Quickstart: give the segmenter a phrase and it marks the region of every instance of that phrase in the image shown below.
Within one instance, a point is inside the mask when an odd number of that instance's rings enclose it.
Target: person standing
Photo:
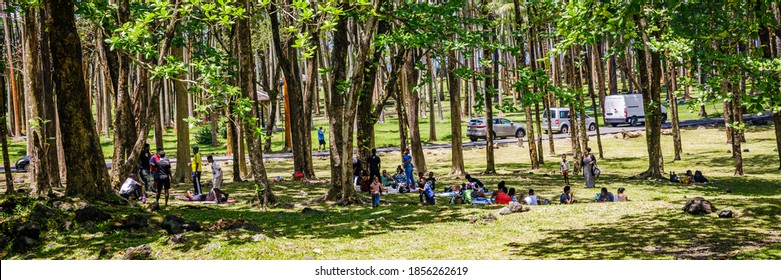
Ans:
[[[222,172],[220,164],[215,161],[214,160],[212,155],[208,155],[210,156],[207,156],[207,161],[210,165],[212,169],[213,173],[213,177],[212,184],[214,188],[220,188],[223,181],[223,172]]]
[[[380,206],[380,197],[383,191],[387,191],[382,185],[378,177],[374,177],[372,184],[371,182],[372,205],[372,208],[376,208]]]
[[[570,169],[570,164],[567,160],[567,156],[566,154],[562,154],[562,160],[560,163],[560,173],[562,174],[565,181],[565,185],[570,185],[570,184],[568,176]]]
[[[149,144],[144,144],[144,146],[139,157],[139,170],[140,176],[144,186],[144,191],[146,192],[148,191],[155,192],[157,191],[153,188],[150,189],[150,161],[151,157],[150,146]]]
[[[319,145],[318,150],[324,151],[326,147],[326,145],[324,133],[322,126],[318,128],[318,137]]]
[[[373,183],[375,177],[378,178],[381,176],[380,170],[381,168],[381,161],[380,157],[377,156],[377,152],[376,149],[372,149],[372,154],[368,159],[369,169],[370,173],[370,177]]]
[[[201,188],[201,182],[200,182],[202,171],[202,160],[201,155],[199,152],[199,147],[194,145],[193,150],[193,158],[191,162],[192,174],[192,178],[194,190],[195,195],[198,195],[202,193]]]
[[[406,177],[407,182],[407,186],[411,189],[415,186],[414,175],[413,171],[414,169],[412,162],[413,158],[410,154],[410,152],[408,148],[407,151],[406,149],[402,158],[402,165],[404,169]]]
[[[157,162],[161,159],[160,158],[159,154],[162,153],[164,154],[163,149],[159,148],[158,147],[157,152],[157,153],[152,156],[149,160],[150,170],[152,177],[153,182],[153,186],[152,189],[153,189],[155,193],[159,193],[158,185],[159,177],[158,179],[159,171],[159,170],[157,166]]]
[[[359,185],[359,178],[363,175],[363,171],[360,160],[358,157],[354,157],[353,160],[353,170],[354,168],[353,176],[353,180],[355,184],[355,185]]]
[[[592,148],[586,147],[583,156],[581,164],[583,171],[586,188],[591,188],[595,187],[595,182],[594,169],[596,161],[595,157],[590,153]]]
[[[155,203],[159,205],[159,201],[162,189],[165,193],[165,206],[167,206],[169,196],[169,192],[171,184],[171,165],[169,159],[165,157],[165,152],[161,150],[158,154],[159,158],[155,163],[158,172],[156,182],[158,191],[156,195],[156,201]]]

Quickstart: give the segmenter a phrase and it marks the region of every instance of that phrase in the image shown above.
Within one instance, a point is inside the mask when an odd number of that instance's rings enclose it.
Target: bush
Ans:
[[[200,145],[211,145],[212,143],[212,127],[211,125],[207,125],[205,126],[201,126],[197,132],[196,137],[196,142]]]

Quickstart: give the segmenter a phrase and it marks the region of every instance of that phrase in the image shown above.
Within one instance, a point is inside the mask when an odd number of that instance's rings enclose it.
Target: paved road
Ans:
[[[709,119],[688,120],[680,122],[680,127],[687,127],[717,124],[724,124],[724,118],[707,118]],[[629,131],[645,131],[645,126],[630,127],[625,125],[616,127],[600,127],[600,135],[607,135],[620,133],[622,130]],[[744,121],[748,124],[753,121],[762,120],[767,121],[771,119],[771,114],[764,114],[760,116],[752,115],[744,115]],[[278,159],[293,158],[292,153],[274,153],[270,154],[263,154],[265,159]],[[433,144],[424,146],[424,149],[446,149],[451,148],[451,144]],[[473,142],[463,142],[463,147],[472,147],[485,146],[485,141],[477,141]],[[494,142],[500,145],[513,143],[517,143],[517,139],[513,138],[507,139],[498,139]],[[399,147],[391,147],[387,148],[378,148],[377,151],[382,153],[399,151]],[[330,152],[313,151],[312,155],[315,157],[328,157]],[[231,156],[215,156],[215,161],[229,161],[233,159]],[[560,139],[569,138],[569,134],[557,133],[553,135],[553,139]],[[662,124],[662,129],[667,129],[671,128],[671,122]],[[589,131],[587,135],[592,136],[596,135],[596,131]],[[543,141],[549,140],[547,134],[543,134]],[[112,161],[108,160],[107,165],[110,169]],[[12,172],[17,172],[15,167],[11,167]],[[4,168],[0,165],[0,172],[4,172]],[[172,157],[171,162],[175,163],[176,159]],[[524,142],[528,142],[525,138]]]

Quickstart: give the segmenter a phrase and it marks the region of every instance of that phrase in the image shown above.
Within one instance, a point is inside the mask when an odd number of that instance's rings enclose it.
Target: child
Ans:
[[[371,184],[372,204],[372,208],[376,208],[379,207],[380,203],[380,196],[383,191],[388,191],[382,185],[379,178],[374,176],[374,180]]]
[[[680,178],[680,182],[683,184],[689,184],[693,183],[693,174],[691,170],[687,170],[686,173],[686,175],[684,177]]]
[[[426,182],[421,190],[421,195],[426,198],[424,204],[431,205],[435,205],[436,201],[434,195],[433,182]]]
[[[560,164],[560,171],[564,178],[566,186],[570,184],[568,176],[568,174],[570,170],[570,164],[567,160],[567,156],[566,154],[562,154],[562,160]]]
[[[534,194],[534,190],[529,188],[528,195],[525,199],[524,197],[524,202],[528,205],[538,205],[538,197]]]
[[[518,202],[518,199],[515,194],[516,194],[516,189],[514,188],[510,188],[508,192],[508,196],[510,196],[513,202]]]
[[[624,195],[625,189],[626,188],[620,187],[617,191],[616,201],[621,202],[625,202],[629,201],[628,196]]]
[[[574,202],[573,198],[574,194],[570,192],[571,189],[569,185],[568,185],[564,187],[563,192],[560,197],[560,203],[563,204],[571,204]]]

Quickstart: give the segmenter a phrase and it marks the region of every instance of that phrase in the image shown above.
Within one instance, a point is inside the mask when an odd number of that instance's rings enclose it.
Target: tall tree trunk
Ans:
[[[456,74],[456,70],[458,66],[456,59],[456,55],[455,51],[451,51],[448,59],[448,70],[447,74],[448,84],[448,90],[450,102],[451,139],[451,163],[452,167],[451,172],[452,175],[460,175],[465,173],[462,142],[462,129],[460,109],[461,89],[461,81]]]
[[[13,135],[17,137],[21,136],[21,122],[19,110],[19,101],[18,92],[16,86],[17,79],[16,81],[14,70],[14,61],[12,53],[12,48],[10,30],[11,27],[8,19],[11,15],[11,9],[8,9],[3,15],[4,38],[6,47],[7,62],[7,79],[10,85],[10,95],[12,98],[12,103],[10,103],[12,109],[8,110],[14,115],[12,116],[13,122]],[[5,0],[3,0],[0,5],[4,10],[6,7]]]
[[[434,72],[437,70],[433,67],[431,58],[429,52],[426,57],[429,74],[431,80],[429,81],[428,86],[429,124],[429,142],[433,142],[437,141],[436,128],[435,113],[434,92],[436,84],[436,76]]]
[[[5,178],[6,184],[6,194],[13,194],[14,192],[13,176],[11,170],[11,163],[8,151],[8,140],[7,142],[8,130],[6,112],[5,96],[0,96],[0,145],[2,148],[2,152],[4,171]],[[0,74],[0,93],[6,93],[5,78],[5,73]],[[777,129],[780,125],[776,125]],[[5,67],[2,71],[5,72]]]
[[[661,61],[660,54],[656,51],[652,51],[647,47],[651,45],[648,34],[641,32],[644,43],[644,48],[636,50],[638,64],[641,90],[643,95],[643,105],[646,112],[645,122],[647,147],[649,158],[649,166],[648,170],[642,173],[639,177],[650,178],[663,178],[664,171],[660,140],[661,134],[661,120],[660,93]],[[635,19],[643,30],[646,25],[646,18],[640,19]]]
[[[176,155],[178,162],[174,175],[174,182],[185,182],[193,171],[191,165],[187,164],[190,156],[190,135],[189,126],[186,120],[189,116],[189,105],[187,101],[189,97],[185,83],[181,81],[184,77],[184,74],[180,74],[176,79],[173,79],[173,87],[176,97],[176,117],[177,151]],[[174,46],[170,50],[172,55],[177,59],[183,59],[183,54],[182,47]]]
[[[414,59],[415,56],[412,49],[407,49],[406,60],[402,76],[403,78],[402,88],[405,92],[405,96],[407,99],[407,112],[407,123],[409,130],[410,143],[414,166],[418,173],[427,171],[426,163],[421,141],[419,122],[420,93],[412,89],[413,83],[417,83],[419,72],[413,68],[415,64]]]
[[[294,162],[294,168],[296,172],[302,172],[305,178],[315,178],[314,171],[312,166],[311,149],[311,137],[310,128],[307,124],[306,118],[311,115],[311,110],[307,114],[305,103],[301,79],[301,71],[299,65],[297,50],[293,47],[296,37],[291,36],[283,42],[280,37],[280,19],[284,25],[290,25],[288,17],[283,16],[287,13],[287,7],[283,8],[283,13],[275,12],[279,7],[276,0],[269,4],[274,6],[274,13],[270,13],[274,47],[277,58],[285,78],[286,94],[286,102],[285,106],[286,118],[286,123],[290,124],[285,128],[289,133]]]
[[[776,143],[776,149],[778,153],[779,159],[779,170],[781,170],[781,111],[773,113],[773,121],[775,129]]]
[[[253,75],[255,67],[252,47],[251,44],[251,32],[249,23],[250,13],[251,9],[247,0],[240,0],[239,3],[246,13],[246,16],[241,17],[236,20],[236,24],[239,54],[238,52],[239,68],[239,83],[243,98],[249,98],[256,93]],[[256,123],[251,120],[259,118],[255,110],[250,110],[247,117],[242,120],[246,129],[242,130],[248,142],[250,151],[249,155],[252,168],[252,173],[256,186],[264,187],[262,197],[258,197],[261,205],[264,206],[268,203],[274,203],[276,198],[271,191],[271,185],[269,184],[263,160],[261,146],[261,138],[254,135],[255,129],[249,129],[255,127]]]
[[[670,105],[670,114],[672,114],[672,121],[671,119],[673,137],[674,151],[674,160],[681,160],[682,148],[681,137],[680,132],[679,119],[677,93],[678,88],[677,84],[677,80],[676,69],[672,61],[668,61],[667,68],[668,72],[667,76],[669,80],[668,87],[668,97]]]
[[[57,95],[58,111],[63,139],[63,144],[67,169],[67,183],[66,194],[71,195],[98,198],[111,192],[111,186],[107,168],[102,153],[94,153],[101,150],[98,137],[94,129],[94,122],[91,115],[87,93],[82,75],[82,52],[80,39],[76,28],[72,2],[67,0],[45,0],[46,26],[51,38],[51,50],[54,73],[53,78]]]
[[[594,113],[595,125],[595,129],[599,154],[599,159],[603,159],[604,157],[602,144],[600,131],[599,118],[600,112],[604,112],[604,107],[603,103],[604,99],[604,84],[601,77],[601,62],[599,58],[599,50],[597,49],[598,45],[591,47],[592,53],[587,55],[587,66],[585,66],[588,83],[588,90],[592,103],[592,109]],[[594,84],[593,77],[597,75],[598,89],[600,93],[600,110],[596,110],[598,109],[594,91]],[[598,74],[593,75],[595,71]]]
[[[24,23],[24,64],[25,76],[24,74],[25,94],[28,100],[31,123],[28,132],[28,140],[32,145],[30,153],[31,178],[31,195],[47,196],[53,188],[49,179],[50,172],[49,163],[49,154],[56,154],[56,144],[51,146],[47,136],[48,123],[53,122],[54,116],[46,115],[44,88],[43,90],[38,29],[38,9],[29,5],[25,10]]]
[[[578,174],[581,170],[582,148],[580,142],[579,129],[579,125],[571,125],[570,130],[570,140],[572,149],[574,166],[573,167],[573,173]],[[575,67],[572,54],[567,54],[563,60],[567,78],[566,79],[570,90],[574,90],[578,87],[575,81]],[[574,113],[575,111],[574,101],[568,101],[568,105],[570,113],[569,116],[570,124],[576,124],[577,120]]]

